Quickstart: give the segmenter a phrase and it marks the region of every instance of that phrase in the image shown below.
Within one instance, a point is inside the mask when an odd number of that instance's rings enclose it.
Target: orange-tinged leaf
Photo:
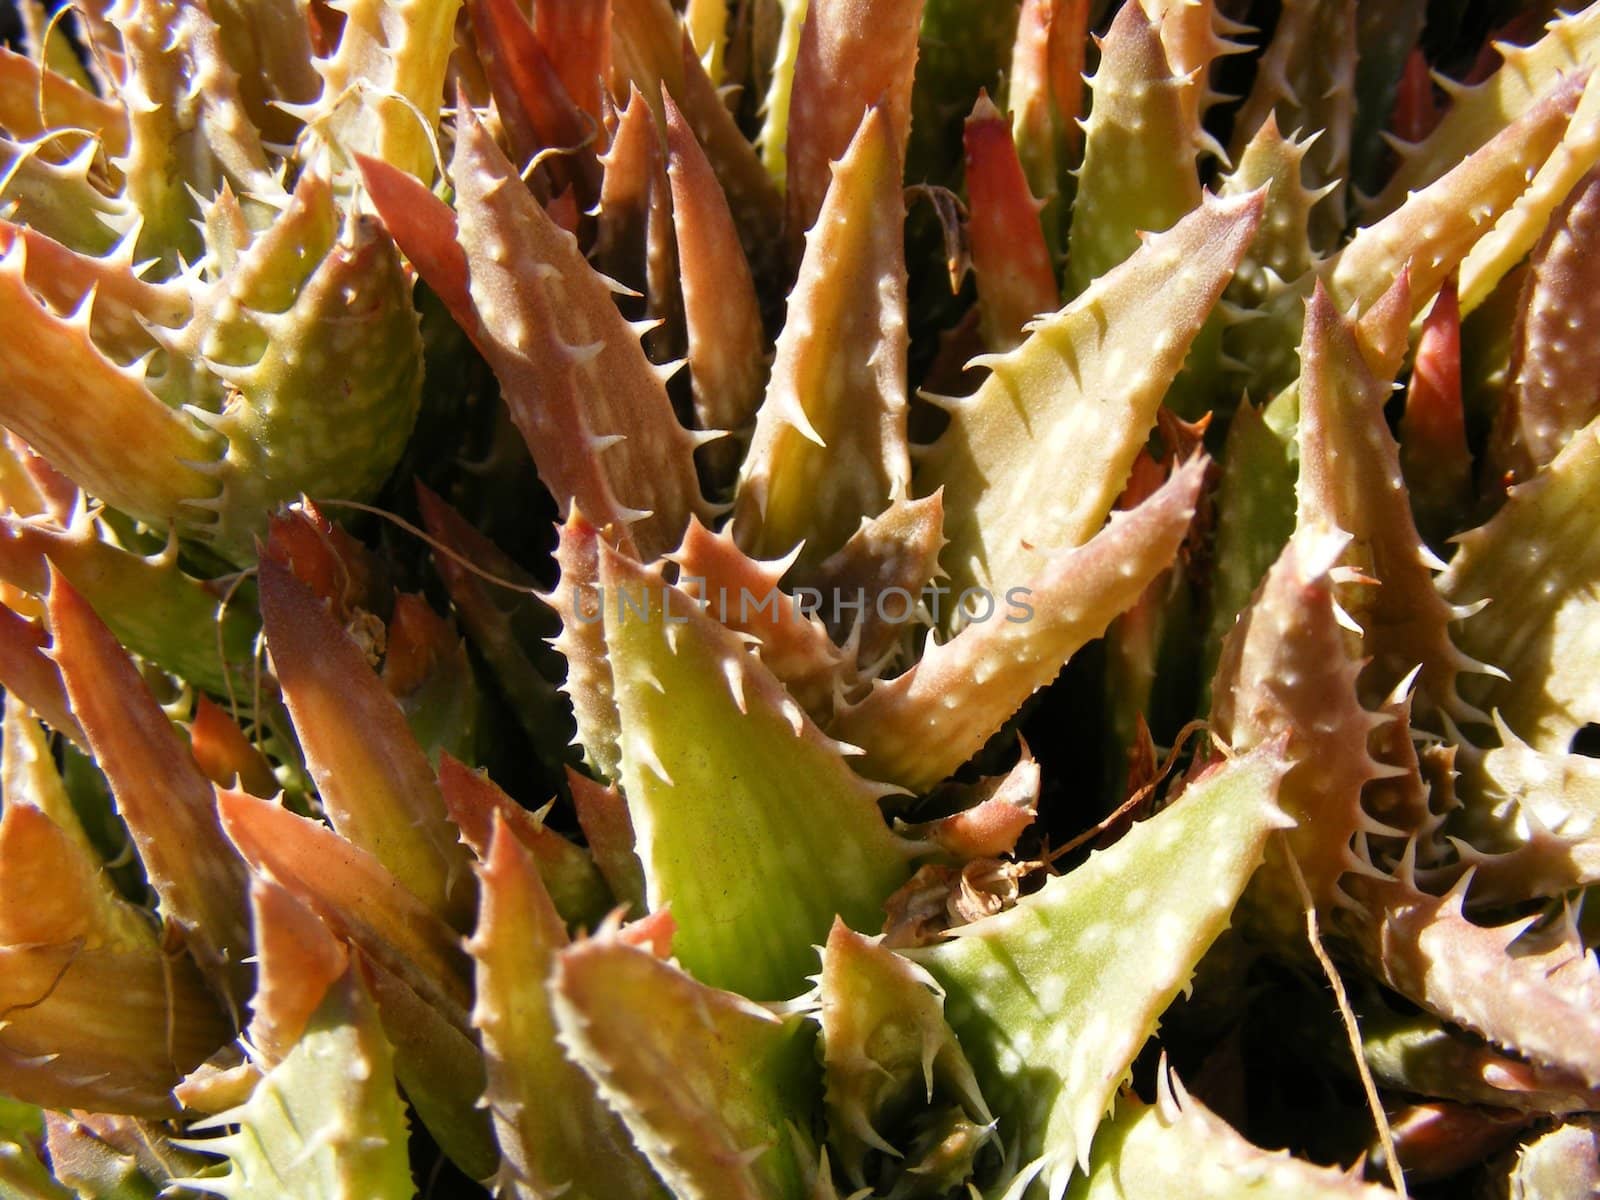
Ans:
[[[226,833],[255,873],[269,875],[315,913],[334,935],[351,943],[401,979],[463,1029],[470,999],[467,965],[456,933],[369,854],[318,822],[298,816],[273,802],[230,791],[221,791],[217,801]]]
[[[428,760],[410,731],[397,701],[369,666],[361,649],[332,618],[324,603],[282,564],[264,556],[258,568],[263,622],[275,670],[325,811],[336,829],[357,846],[371,852],[434,912],[460,929],[469,925],[473,903],[470,874]]]
[[[802,32],[790,106],[787,146],[787,233],[793,257],[799,259],[800,241],[822,209],[831,178],[831,163],[843,156],[870,106],[882,107],[886,139],[897,163],[904,163],[911,116],[911,91],[923,5],[922,0],[810,0]]]
[[[474,771],[446,752],[440,757],[439,782],[447,807],[465,842],[480,861],[487,857],[493,830],[502,822],[518,839],[535,861],[544,884],[565,921],[577,925],[594,927],[613,903],[608,887],[590,854],[545,824],[541,814],[524,809],[481,771]]]
[[[77,943],[0,947],[0,1011],[6,1015],[0,1034],[0,1088],[9,1096],[47,1107],[166,1117],[177,1111],[170,1089],[231,1036],[232,1027],[188,956],[167,956],[153,944],[138,952],[114,947],[91,948]]]
[[[198,959],[218,985],[242,1000],[249,972],[243,961],[250,952],[245,868],[220,828],[213,786],[195,763],[183,739],[157,703],[131,660],[78,592],[53,571],[49,599],[50,618],[55,637],[53,655],[62,673],[72,705],[99,766],[105,773],[164,916],[179,924]]]
[[[540,869],[523,841],[497,811],[478,871],[483,902],[478,928],[469,946],[478,970],[473,1022],[482,1037],[489,1069],[485,1100],[494,1119],[503,1157],[500,1182],[519,1195],[569,1194],[576,1200],[626,1200],[662,1196],[662,1189],[615,1115],[600,1101],[593,1082],[561,1051],[546,983],[568,938],[566,928],[542,882]]]
[[[512,415],[529,446],[541,476],[565,515],[574,504],[620,543],[651,557],[675,545],[691,513],[705,512],[692,459],[695,438],[676,421],[660,374],[648,361],[633,329],[621,318],[605,281],[589,266],[571,235],[559,229],[526,189],[479,121],[464,117],[451,169],[458,189],[459,239],[468,257],[471,295],[482,325],[482,345],[502,385]]]

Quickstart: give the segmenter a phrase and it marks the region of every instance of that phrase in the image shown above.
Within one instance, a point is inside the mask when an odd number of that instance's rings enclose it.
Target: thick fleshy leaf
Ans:
[[[1397,1195],[1387,1188],[1360,1182],[1359,1175],[1314,1165],[1282,1151],[1270,1152],[1254,1146],[1187,1092],[1163,1065],[1157,1080],[1157,1104],[1146,1106],[1129,1094],[1118,1100],[1114,1117],[1098,1135],[1085,1175],[1078,1176],[1066,1191],[1067,1200],[1161,1200],[1179,1194],[1198,1200],[1237,1200],[1248,1195],[1294,1197],[1298,1200],[1381,1200]]]
[[[787,231],[793,259],[799,259],[800,240],[817,219],[830,186],[830,164],[843,157],[870,107],[881,108],[882,135],[892,163],[904,163],[911,120],[911,93],[924,0],[809,0],[795,68],[787,132]],[[899,166],[888,168],[898,179]]]
[[[1043,202],[1041,213],[1046,239],[1053,250],[1059,247],[1063,223],[1061,196],[1067,168],[1075,164],[1081,140],[1080,113],[1084,88],[1083,77],[1091,14],[1089,0],[1022,0],[1008,76],[1006,106],[1011,115],[1013,137],[1033,195]]]
[[[1252,90],[1235,117],[1234,153],[1237,157],[1274,116],[1277,127],[1307,134],[1320,131],[1315,141],[1303,146],[1304,182],[1316,192],[1328,189],[1312,209],[1310,230],[1316,249],[1326,251],[1340,240],[1345,222],[1344,184],[1349,172],[1357,63],[1357,0],[1293,0],[1285,4],[1274,28],[1272,40],[1262,52]]]
[[[1303,936],[1304,912],[1294,870],[1298,869],[1315,904],[1324,912],[1344,899],[1338,885],[1342,876],[1359,865],[1350,846],[1357,833],[1382,829],[1361,807],[1362,788],[1387,772],[1368,752],[1369,737],[1384,719],[1363,709],[1356,691],[1362,664],[1353,654],[1338,623],[1334,579],[1330,576],[1349,542],[1345,535],[1312,527],[1296,532],[1224,643],[1213,687],[1213,732],[1238,753],[1280,741],[1291,765],[1281,782],[1277,799],[1297,826],[1272,845],[1245,898],[1251,929],[1264,931],[1284,945],[1298,945]]]
[[[1008,355],[986,360],[992,372],[974,396],[952,404],[951,426],[919,465],[916,485],[924,495],[943,485],[946,546],[943,557],[953,594],[976,585],[999,597],[1035,577],[1051,552],[1082,545],[1103,525],[1155,420],[1156,411],[1195,337],[1258,226],[1265,197],[1259,193],[1231,200],[1206,202],[1167,233],[1148,237],[1130,259],[1056,314],[1036,322],[1028,339]]]
[[[1407,859],[1392,879],[1360,881],[1353,895],[1365,904],[1373,919],[1344,932],[1382,981],[1416,1004],[1514,1054],[1573,1074],[1588,1087],[1600,1086],[1600,967],[1571,926],[1529,932],[1533,916],[1495,927],[1474,924],[1462,913],[1469,877],[1441,898],[1417,889]]]
[[[644,874],[635,847],[635,836],[626,800],[615,787],[603,785],[568,767],[566,777],[579,823],[596,866],[604,877],[616,901],[625,904],[633,918],[643,917],[646,911]]]
[[[811,1036],[798,1018],[784,1019],[740,996],[704,985],[653,955],[610,937],[577,942],[558,957],[552,987],[557,1028],[565,1051],[589,1075],[669,1189],[682,1200],[802,1200],[807,1196],[799,1146],[819,1089]]]
[[[836,167],[815,227],[810,231],[767,389],[737,488],[735,523],[741,544],[752,553],[775,557],[799,549],[802,563],[816,563],[839,548],[862,517],[875,515],[906,489],[910,474],[907,434],[907,331],[901,170],[889,111],[876,105],[867,110],[856,133]]]
[[[839,914],[855,928],[875,928],[882,922],[882,903],[908,876],[908,849],[889,831],[876,802],[888,789],[855,776],[837,744],[822,734],[739,636],[704,614],[687,595],[622,556],[601,547],[605,634],[621,721],[621,781],[629,804],[652,911],[669,904],[678,927],[673,951],[695,977],[765,1000],[794,995],[814,961],[811,950]]]
[[[460,0],[353,0],[339,10],[344,15],[336,50],[313,63],[323,83],[320,97],[297,112],[338,155],[348,159],[357,152],[393,164],[425,182],[432,180],[436,166],[430,135],[437,126]]]
[[[171,1090],[181,1078],[227,1041],[233,1029],[204,980],[188,957],[167,957],[153,941],[137,951],[108,945],[94,950],[81,943],[0,947],[0,1010],[7,1014],[0,1035],[0,1088],[7,1095],[49,1107],[164,1117],[177,1111]]]
[[[904,634],[915,610],[914,605],[930,589],[938,572],[938,557],[945,543],[942,492],[920,499],[897,498],[882,514],[863,518],[859,527],[838,551],[806,573],[803,580],[831,600],[817,611],[837,645],[849,647],[854,639],[856,663],[863,669],[873,668]]]
[[[1379,582],[1376,588],[1362,586],[1342,592],[1339,601],[1361,630],[1361,649],[1372,660],[1360,679],[1363,698],[1373,708],[1420,665],[1416,688],[1425,712],[1433,706],[1459,719],[1476,715],[1458,696],[1458,677],[1482,666],[1452,643],[1449,626],[1460,613],[1435,588],[1432,572],[1440,565],[1419,536],[1404,488],[1398,449],[1382,411],[1390,389],[1369,371],[1354,326],[1337,312],[1319,283],[1308,305],[1301,351],[1300,473],[1297,488],[1299,527],[1337,529],[1354,539],[1340,562]]]
[[[982,93],[964,127],[965,177],[969,208],[968,234],[979,291],[980,321],[986,347],[992,352],[1006,352],[1022,341],[1024,326],[1035,316],[1055,310],[1061,301],[1053,264],[1039,220],[1039,206],[1031,193],[1006,119]]]
[[[1486,143],[1574,69],[1600,61],[1600,14],[1588,8],[1571,15],[1558,17],[1548,25],[1546,35],[1530,47],[1501,43],[1502,66],[1482,83],[1471,87],[1445,82],[1452,103],[1443,120],[1424,142],[1403,152],[1400,166],[1368,207],[1370,212],[1387,213],[1399,208],[1409,194],[1437,180]]]
[[[1570,1073],[1510,1056],[1424,1012],[1401,1014],[1375,999],[1363,1004],[1359,1017],[1364,1058],[1380,1086],[1414,1094],[1450,1098],[1469,1104],[1544,1113],[1558,1113],[1593,1110],[1597,1092]],[[1330,1048],[1349,1065],[1348,1049],[1342,1044]]]
[[[601,98],[609,72],[611,49],[611,3],[607,0],[568,0],[564,3],[533,5],[534,31],[560,74],[568,94],[597,122],[601,115]]]
[[[504,822],[531,856],[561,918],[572,925],[593,927],[612,905],[612,896],[589,853],[544,824],[543,815],[523,808],[482,773],[474,771],[447,753],[440,759],[439,784],[452,819],[479,860],[486,860],[495,823]]]
[[[1362,314],[1390,289],[1402,269],[1409,274],[1413,309],[1424,306],[1477,243],[1527,189],[1529,176],[1555,151],[1582,96],[1585,79],[1572,76],[1530,105],[1492,140],[1384,218],[1361,228],[1339,252],[1270,296],[1257,318],[1231,332],[1232,353],[1248,364],[1252,389],[1275,392],[1288,384],[1296,374],[1293,347],[1299,342],[1303,324],[1303,305],[1320,279],[1338,309]]]
[[[1107,527],[1081,547],[1064,551],[1037,568],[1026,585],[1008,588],[1003,596],[976,591],[976,606],[963,592],[953,598],[973,608],[966,625],[946,642],[926,646],[919,662],[893,680],[877,682],[865,698],[840,710],[829,731],[866,751],[860,771],[914,790],[924,790],[950,774],[975,753],[1034,692],[1052,681],[1072,654],[1102,633],[1114,618],[1138,598],[1153,578],[1172,563],[1191,522],[1207,462],[1198,455],[1138,509],[1114,516]]]
[[[128,133],[126,113],[120,105],[99,97],[70,78],[8,48],[0,52],[0,125],[16,138],[30,141],[51,128],[65,127],[85,130],[97,134],[109,155],[125,154]]]
[[[1206,657],[1214,663],[1222,641],[1294,530],[1299,449],[1300,383],[1298,378],[1258,411],[1241,405],[1230,424],[1221,482],[1216,495],[1216,533],[1212,558],[1211,624]],[[1361,355],[1375,379],[1390,380],[1398,373],[1407,348],[1411,302],[1408,272],[1401,271],[1384,294],[1359,320],[1354,328]]]
[[[1565,1122],[1536,1137],[1520,1148],[1508,1177],[1508,1194],[1521,1200],[1559,1200],[1563,1197],[1592,1195],[1600,1190],[1600,1130],[1591,1119]]]
[[[117,896],[98,856],[82,840],[81,830],[64,829],[41,810],[26,803],[8,785],[4,812],[0,816],[0,946],[64,944],[80,940],[90,949],[107,946],[126,951],[157,952],[156,928],[145,914]],[[6,728],[8,756],[17,724],[8,720]]]
[[[308,906],[268,876],[257,874],[251,879],[251,899],[258,965],[257,988],[251,1002],[252,1018],[248,1031],[248,1041],[268,1069],[285,1059],[299,1042],[329,989],[347,972],[349,953]]]
[[[615,95],[627,94],[629,82],[637,86],[664,127],[661,97],[669,94],[683,112],[712,165],[728,199],[746,254],[758,278],[772,278],[781,248],[782,198],[751,144],[706,73],[669,0],[610,0],[612,31],[612,90]],[[595,0],[553,7],[578,9],[603,7]]]
[[[266,1200],[291,1195],[301,1200],[407,1200],[414,1195],[407,1157],[407,1121],[393,1076],[393,1054],[378,1023],[376,1009],[353,972],[347,972],[332,985],[293,1049],[260,1080],[248,1102],[196,1128],[236,1126],[219,1137],[189,1141],[186,1147],[225,1157],[229,1169],[223,1176],[204,1175],[178,1181],[183,1187],[236,1200]]]
[[[169,367],[163,377],[164,398],[185,403],[188,416],[226,438],[227,452],[212,470],[223,491],[212,501],[193,500],[178,512],[181,523],[235,562],[253,562],[253,543],[271,511],[300,495],[365,500],[374,495],[399,461],[420,408],[423,348],[410,285],[393,242],[375,221],[347,209],[329,179],[307,170],[270,227],[257,236],[197,298],[198,319],[178,331],[160,334]],[[186,374],[199,368],[205,372],[185,394]]]
[[[81,748],[88,746],[85,737],[72,713],[60,671],[48,655],[49,639],[41,626],[24,618],[8,607],[0,605],[0,685],[6,689],[8,700],[21,701],[53,729],[61,733]]]
[[[53,655],[62,673],[75,713],[116,798],[117,811],[126,824],[164,916],[179,924],[201,963],[223,989],[243,999],[251,941],[248,925],[246,871],[221,829],[213,786],[194,762],[182,738],[157,703],[135,666],[86,602],[60,575],[53,575],[50,590],[50,618],[55,637]]]
[[[665,322],[676,313],[678,296],[672,199],[667,174],[663,137],[650,106],[635,87],[617,111],[609,147],[601,158],[604,174],[596,217],[595,241],[590,256],[596,268],[608,278],[643,297],[642,306],[630,296],[619,301],[632,312],[653,321]],[[644,334],[647,347],[656,352],[676,329],[658,327]]]
[[[144,1119],[111,1114],[79,1112],[70,1116],[52,1112],[47,1115],[47,1143],[52,1173],[79,1197],[89,1196],[97,1200],[145,1200],[206,1165],[204,1159],[178,1148],[168,1130],[172,1127]]]
[[[618,542],[652,557],[675,545],[691,513],[705,514],[692,459],[695,440],[674,418],[661,375],[647,360],[635,334],[617,310],[607,284],[584,259],[571,235],[560,229],[526,189],[479,121],[468,118],[459,133],[452,173],[458,190],[459,238],[468,258],[471,297],[481,323],[480,341],[501,382],[512,415],[527,442],[544,481],[565,514],[574,504]]]
[[[494,1119],[502,1160],[497,1183],[506,1196],[536,1198],[560,1194],[578,1200],[628,1200],[662,1196],[663,1191],[615,1115],[599,1100],[594,1083],[567,1058],[558,1044],[551,995],[546,985],[560,951],[568,945],[566,928],[541,880],[541,868],[502,815],[497,813],[478,870],[482,903],[477,931],[467,946],[476,963],[476,1001],[472,1021],[482,1038],[489,1071],[485,1100]]]
[[[212,781],[220,786],[235,787],[261,797],[272,797],[281,789],[270,762],[225,710],[203,694],[196,697],[195,713],[188,728],[191,752],[197,764]]]
[[[826,624],[831,597],[836,617],[839,613],[841,593],[814,589],[816,599],[797,590],[792,594],[780,590],[780,582],[793,566],[793,555],[773,561],[759,561],[742,552],[728,531],[715,535],[697,521],[692,521],[681,546],[669,557],[679,568],[678,587],[694,598],[724,626],[756,639],[761,660],[816,720],[826,720],[838,692],[852,675],[846,656],[830,638]]]
[[[476,342],[480,334],[478,320],[469,295],[467,259],[457,239],[457,223],[454,211],[422,183],[396,165],[365,155],[355,156],[369,197],[402,252],[441,301],[466,334]]]
[[[1140,234],[1167,230],[1202,203],[1202,191],[1195,163],[1200,133],[1189,94],[1202,86],[1200,78],[1174,70],[1162,39],[1162,22],[1146,13],[1140,3],[1128,3],[1120,9],[1102,41],[1100,62],[1089,85],[1092,98],[1084,132],[1084,151],[1068,244],[1065,294],[1078,295],[1140,249]]]
[[[247,602],[231,602],[225,588],[187,575],[179,568],[174,547],[149,557],[116,545],[104,524],[81,516],[68,525],[0,515],[0,579],[38,596],[45,593],[51,564],[98,610],[106,614],[109,628],[127,648],[199,687],[221,694],[248,689],[258,626]]]
[[[1588,332],[1600,321],[1600,273],[1592,249],[1600,232],[1600,170],[1586,175],[1557,209],[1530,260],[1513,337],[1508,389],[1496,417],[1485,469],[1488,489],[1524,480],[1552,461],[1570,438],[1600,411],[1600,387],[1595,384],[1600,361],[1592,358],[1594,341]]]
[[[1473,460],[1468,446],[1462,397],[1461,322],[1457,289],[1453,281],[1445,283],[1425,321],[1418,342],[1399,433],[1401,464],[1419,529],[1432,544],[1440,544],[1458,529],[1462,514],[1471,509]]]
[[[467,0],[465,7],[471,19],[479,57],[495,98],[496,109],[517,162],[528,162],[546,148],[566,151],[548,168],[558,184],[579,187],[584,208],[592,205],[599,195],[599,169],[591,142],[593,129],[591,121],[569,93],[556,66],[546,52],[534,28],[516,0]],[[570,51],[561,47],[562,58]]]
[[[1235,151],[1236,165],[1222,178],[1218,191],[1221,196],[1245,195],[1265,185],[1268,190],[1260,229],[1223,296],[1247,309],[1260,306],[1287,280],[1299,279],[1317,261],[1310,235],[1311,213],[1319,199],[1319,189],[1308,188],[1304,182],[1304,162],[1310,148],[1308,141],[1282,135],[1276,114],[1270,112],[1244,145]]]
[[[1485,525],[1462,536],[1458,552],[1438,584],[1443,595],[1460,606],[1492,599],[1488,606],[1460,624],[1459,639],[1464,650],[1494,664],[1510,678],[1475,680],[1469,698],[1485,707],[1495,707],[1513,731],[1540,752],[1565,753],[1575,732],[1600,717],[1600,627],[1594,619],[1594,580],[1600,577],[1600,548],[1591,534],[1595,490],[1600,484],[1600,420],[1577,432],[1553,462],[1528,482],[1512,489],[1503,508]]]
[[[1132,828],[1118,842],[1004,912],[963,928],[945,944],[909,952],[946,989],[946,1013],[999,1120],[998,1135],[1031,1176],[1040,1173],[1057,1193],[1075,1166],[1089,1163],[1091,1140],[1134,1058],[1213,940],[1228,926],[1230,913],[1263,855],[1269,835],[1289,823],[1273,799],[1285,764],[1272,746],[1217,767],[1189,786],[1173,806]],[[1119,919],[1144,931],[1137,939],[1120,936]]]
[[[146,361],[120,365],[97,347],[90,334],[92,302],[60,315],[34,293],[25,280],[26,240],[16,238],[0,257],[0,310],[13,333],[0,348],[0,366],[9,382],[0,406],[0,420],[91,493],[130,514],[162,526],[174,518],[188,502],[215,499],[221,487],[203,468],[221,454],[221,440],[161,403],[148,385]]]
[[[697,423],[702,430],[726,430],[739,439],[746,438],[761,398],[766,376],[766,355],[759,300],[725,194],[680,108],[668,98],[664,102],[666,117],[667,168],[672,197],[672,230],[675,237],[687,337],[687,354]],[[714,464],[713,483],[725,486],[736,472],[737,451],[726,442],[705,451],[705,459]]]
[[[106,7],[104,15],[119,36],[124,77],[118,90],[126,99],[129,120],[127,152],[111,162],[125,178],[124,196],[131,206],[140,258],[160,258],[168,271],[199,256],[203,247],[194,223],[201,198],[215,195],[225,180],[237,191],[269,197],[281,194],[258,133],[243,109],[236,70],[224,56],[220,32],[206,6],[189,0],[130,0]]]
[[[945,1101],[960,1105],[970,1120],[985,1126],[992,1119],[964,1054],[944,1017],[942,994],[926,971],[880,944],[836,921],[823,950],[819,988],[826,1108],[832,1149],[852,1179],[861,1179],[863,1159],[870,1148],[901,1158],[902,1151],[884,1139],[891,1122],[934,1100],[936,1089]]]
[[[356,846],[370,852],[434,912],[460,929],[469,926],[473,902],[467,857],[448,818],[431,765],[408,728],[399,704],[369,666],[359,645],[338,625],[322,601],[277,560],[264,555],[259,568],[263,620],[275,671],[323,805],[334,827]]]
[[[401,979],[462,1029],[467,1028],[466,1014],[469,1004],[468,965],[456,934],[369,853],[348,842],[317,821],[300,817],[273,802],[226,790],[219,794],[219,807],[226,832],[255,873],[268,875],[316,914],[336,937],[347,941]]]
[[[559,531],[555,557],[560,573],[558,583],[548,602],[561,620],[561,631],[551,642],[568,666],[561,688],[570,701],[576,728],[575,742],[581,749],[585,762],[605,781],[614,781],[619,776],[620,726],[614,694],[613,666],[608,658],[603,624],[604,602],[599,563],[600,533],[576,504]]]

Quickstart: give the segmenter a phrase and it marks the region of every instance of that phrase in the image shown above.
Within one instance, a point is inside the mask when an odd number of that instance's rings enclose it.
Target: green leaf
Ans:
[[[621,720],[621,771],[652,911],[669,905],[678,927],[673,950],[695,977],[761,999],[784,999],[800,990],[815,961],[813,952],[838,914],[856,929],[877,929],[883,920],[882,903],[909,875],[909,848],[889,832],[876,801],[890,790],[853,774],[837,744],[822,734],[739,636],[701,612],[687,595],[603,545],[600,566],[605,635]]]
[[[805,1130],[819,1097],[811,1032],[799,1017],[781,1018],[737,995],[706,986],[645,951],[604,936],[578,943],[560,954],[553,982],[555,1013],[563,1045],[621,1117],[638,1145],[678,1200],[805,1200]]]
[[[1056,1193],[1075,1163],[1088,1164],[1091,1142],[1119,1082],[1210,944],[1228,926],[1230,914],[1263,855],[1269,835],[1288,823],[1273,799],[1285,766],[1279,747],[1270,746],[1220,765],[1190,785],[1172,807],[1135,826],[1116,843],[1000,914],[962,928],[947,943],[907,953],[946,989],[946,1013],[999,1120],[999,1137],[1032,1177],[1042,1173]]]

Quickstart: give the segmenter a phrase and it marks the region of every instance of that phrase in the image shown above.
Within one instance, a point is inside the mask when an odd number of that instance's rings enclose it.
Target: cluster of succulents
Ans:
[[[1600,1194],[1600,928],[1583,904],[1600,862],[1600,396],[1600,10],[1438,0],[172,0],[14,0],[0,86],[0,1195],[29,1199],[364,1200],[491,1193],[521,1200],[835,1200],[1465,1196],[1566,1200]]]

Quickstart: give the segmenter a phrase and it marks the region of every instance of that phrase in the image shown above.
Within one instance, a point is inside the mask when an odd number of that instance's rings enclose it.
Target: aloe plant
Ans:
[[[32,1200],[160,1196],[379,1200],[437,1193],[588,1200],[851,1200],[1478,1195],[1560,1200],[1593,1193],[1600,1082],[1600,970],[1586,892],[1600,881],[1596,499],[1600,414],[1592,312],[1600,250],[1600,5],[1551,18],[1496,2],[1487,43],[1438,5],[1187,0],[466,0],[77,0],[57,13],[14,0],[15,45],[0,52],[0,741],[0,1193]]]

